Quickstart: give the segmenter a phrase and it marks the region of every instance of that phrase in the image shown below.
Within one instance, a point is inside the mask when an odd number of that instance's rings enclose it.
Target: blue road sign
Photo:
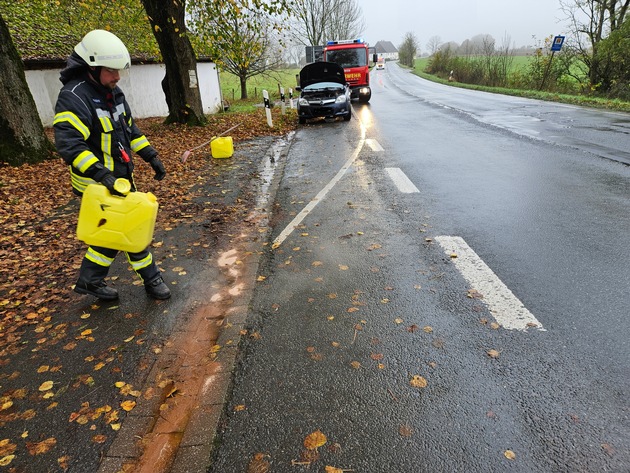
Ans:
[[[565,36],[555,36],[552,44],[551,51],[560,51],[562,46],[565,39]]]

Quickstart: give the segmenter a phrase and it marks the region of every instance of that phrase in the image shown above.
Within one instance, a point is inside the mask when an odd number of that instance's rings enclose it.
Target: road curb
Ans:
[[[179,323],[171,334],[164,350],[153,364],[143,386],[142,393],[155,383],[162,388],[160,394],[149,399],[139,398],[136,407],[129,413],[115,439],[101,462],[98,473],[138,472],[205,473],[209,465],[232,382],[232,373],[237,364],[241,339],[248,336],[246,330],[249,308],[256,282],[258,267],[262,254],[261,242],[267,242],[270,231],[269,223],[273,198],[277,190],[294,133],[287,137],[273,142],[266,152],[262,167],[272,165],[275,169],[270,181],[259,185],[258,193],[265,191],[267,208],[255,209],[239,227],[238,236],[229,243],[233,248],[217,258],[217,268],[211,268],[213,287],[207,289],[208,300],[202,303],[191,299],[185,303],[184,323]],[[182,342],[192,351],[186,353],[177,352]],[[239,305],[232,305],[237,297]]]

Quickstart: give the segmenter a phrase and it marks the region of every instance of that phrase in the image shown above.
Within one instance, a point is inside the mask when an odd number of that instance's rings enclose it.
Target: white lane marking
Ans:
[[[366,139],[366,144],[373,150],[371,151],[380,152],[384,151],[384,149],[377,140],[373,139]]]
[[[535,317],[509,289],[467,244],[461,237],[445,236],[438,236],[434,238],[440,245],[446,254],[452,257],[454,264],[473,289],[477,290],[483,297],[481,301],[486,304],[489,310],[497,322],[507,330],[524,330],[534,327],[544,331],[543,326]]]
[[[412,182],[404,173],[401,169],[397,168],[385,168],[385,170],[388,174],[394,183],[398,188],[400,192],[407,193],[417,193],[420,191],[418,189]]]
[[[357,158],[363,147],[365,142],[365,128],[362,126],[362,135],[353,153],[336,175],[304,208],[288,225],[278,236],[274,241],[272,245],[273,249],[278,248],[303,220],[315,207],[319,202],[323,200],[328,193],[343,176]]]

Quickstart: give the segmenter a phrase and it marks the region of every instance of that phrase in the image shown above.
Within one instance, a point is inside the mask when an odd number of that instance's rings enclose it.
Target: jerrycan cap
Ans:
[[[114,189],[118,192],[124,195],[128,195],[131,190],[131,186],[130,181],[124,178],[117,178],[115,181],[114,185]]]

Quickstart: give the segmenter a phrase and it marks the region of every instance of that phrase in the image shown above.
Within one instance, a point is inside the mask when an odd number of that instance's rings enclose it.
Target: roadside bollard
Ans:
[[[284,115],[285,115],[286,108],[285,105],[285,96],[284,89],[282,86],[280,89],[281,108],[281,114]]]
[[[267,90],[263,90],[264,107],[265,107],[266,116],[269,127],[273,127],[273,124],[271,112],[271,107],[269,99],[269,95]]]

